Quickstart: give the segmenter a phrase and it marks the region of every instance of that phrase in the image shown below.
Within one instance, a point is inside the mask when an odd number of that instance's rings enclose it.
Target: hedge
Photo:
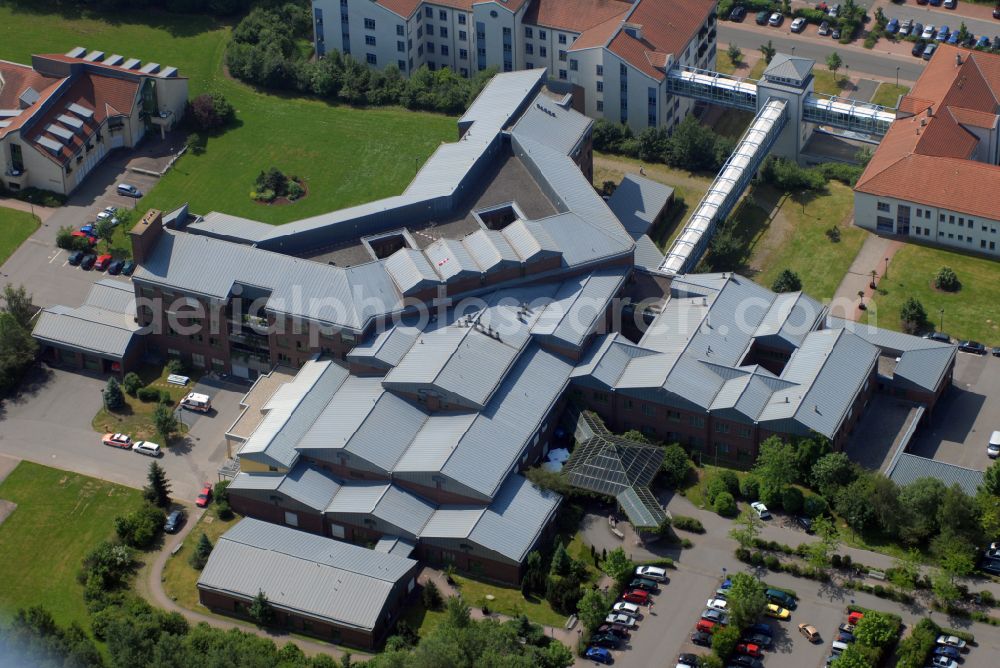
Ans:
[[[901,625],[902,623],[902,619],[900,615],[891,612],[876,610],[853,604],[849,604],[846,608],[848,613],[855,612],[859,612],[863,614],[866,614],[870,612],[878,612],[886,616],[891,618]]]
[[[154,402],[171,403],[171,397],[169,392],[165,390],[160,390],[153,387],[143,387],[137,390],[136,395],[139,400],[145,402]]]
[[[652,560],[635,562],[635,566],[655,566],[665,568],[675,569],[676,567],[674,560],[668,557],[661,558]]]
[[[6,188],[0,182],[0,196],[12,198],[46,207],[54,208],[59,207],[64,205],[67,199],[65,195],[46,190],[30,187],[14,191]]]
[[[673,516],[673,527],[677,529],[699,534],[704,534],[706,531],[704,526],[701,521],[696,518],[681,515]]]

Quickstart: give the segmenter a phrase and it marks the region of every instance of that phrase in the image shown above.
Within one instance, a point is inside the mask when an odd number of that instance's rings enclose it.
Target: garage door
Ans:
[[[232,371],[233,375],[242,378],[249,378],[250,371],[248,367],[238,364],[234,362],[232,365]]]

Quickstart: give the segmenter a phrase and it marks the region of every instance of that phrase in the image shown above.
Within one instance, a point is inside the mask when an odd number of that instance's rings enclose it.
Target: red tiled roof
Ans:
[[[48,88],[58,83],[62,79],[54,77],[48,77],[37,72],[30,66],[0,60],[0,74],[4,82],[0,89],[0,108],[7,109],[19,108],[19,99],[24,90],[32,88],[41,94]]]
[[[578,50],[597,47],[602,47],[606,46],[621,25],[628,12],[626,11],[614,16],[609,19],[582,32],[578,38],[572,44],[571,50]]]
[[[978,144],[978,138],[962,126],[993,128],[996,124],[1000,107],[1000,56],[941,45],[912,90],[900,103],[898,116],[883,139],[855,187],[857,191],[880,196],[892,197],[991,218],[997,218],[996,193],[1000,191],[1000,167],[970,159]]]
[[[64,63],[72,63],[85,65],[88,70],[94,68],[107,70],[126,74],[136,77],[157,77],[157,74],[144,74],[137,69],[128,69],[99,62],[94,62],[86,61],[81,58],[72,58],[63,54],[41,54],[32,57],[38,59]],[[176,72],[173,78],[183,79],[187,78]]]
[[[425,2],[421,0],[374,0],[375,2],[403,18],[409,18],[422,5],[438,6],[467,11],[471,12],[473,5],[487,4],[489,0],[436,0]],[[496,5],[515,13],[529,0],[511,0],[504,2],[497,0]]]
[[[580,33],[624,14],[631,8],[632,3],[625,0],[534,0],[524,15],[524,23],[542,26]]]
[[[653,54],[673,55],[676,59],[716,6],[715,0],[640,0],[627,19],[629,23],[641,26],[641,39],[633,38],[621,31],[611,42],[608,48],[634,66],[652,77],[662,80],[666,73],[654,66],[651,62],[665,62],[665,57]]]
[[[72,84],[59,98],[57,102],[37,121],[26,140],[32,142],[43,135],[63,146],[62,150],[58,155],[40,146],[42,152],[51,159],[61,164],[69,160],[83,144],[96,130],[104,120],[110,116],[131,114],[139,91],[139,82],[89,73],[78,74]],[[84,129],[83,133],[73,132],[72,138],[68,144],[47,132],[46,128],[52,124],[61,125],[57,120],[60,115],[67,114],[73,116],[72,112],[67,112],[68,107],[74,103],[94,111],[93,118],[84,121]]]

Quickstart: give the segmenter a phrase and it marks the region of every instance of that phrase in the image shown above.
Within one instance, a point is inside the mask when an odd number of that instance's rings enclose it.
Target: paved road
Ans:
[[[0,453],[138,488],[145,484],[150,460],[138,454],[101,445],[98,434],[91,429],[91,421],[101,405],[101,391],[106,381],[101,378],[64,370],[44,368],[35,373],[19,395],[0,404]],[[203,481],[217,479],[216,471],[225,458],[224,434],[237,415],[238,403],[245,388],[207,388],[213,396],[214,415],[198,418],[184,440],[168,449],[159,461],[166,471],[176,499],[194,499]]]
[[[900,81],[915,81],[923,71],[925,64],[924,60],[905,55],[890,54],[878,49],[866,50],[858,42],[845,46],[833,40],[808,34],[794,35],[788,29],[788,21],[780,28],[766,28],[757,26],[751,18],[742,23],[722,22],[718,23],[718,41],[725,44],[736,43],[744,52],[757,50],[770,39],[778,52],[811,58],[822,66],[830,52],[837,51],[841,56],[846,68],[840,71],[846,74],[853,72],[874,75],[886,81],[895,80],[898,65]]]

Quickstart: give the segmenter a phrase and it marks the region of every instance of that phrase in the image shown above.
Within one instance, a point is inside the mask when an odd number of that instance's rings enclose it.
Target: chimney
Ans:
[[[162,212],[156,209],[150,209],[130,232],[133,259],[137,265],[146,264],[162,232]]]
[[[962,64],[962,58],[961,53],[956,53],[956,66],[961,66]]]

